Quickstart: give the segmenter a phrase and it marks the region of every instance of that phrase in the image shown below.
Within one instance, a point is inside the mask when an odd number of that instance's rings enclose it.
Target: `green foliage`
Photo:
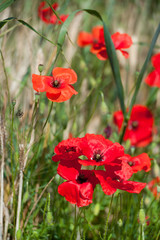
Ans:
[[[144,17],[139,19],[147,23],[148,28],[143,27],[142,33],[148,40],[142,43],[135,43],[142,56],[138,58],[136,69],[139,75],[136,80],[135,68],[133,73],[129,62],[125,63],[118,61],[117,54],[110,36],[115,30],[115,26],[128,30],[131,25],[126,25],[127,13],[133,8],[137,15],[142,3],[138,1],[125,1],[125,11],[122,1],[111,0],[107,1],[81,1],[63,1],[58,13],[70,13],[66,21],[61,26],[45,25],[37,16],[38,1],[34,0],[32,4],[15,1],[15,6],[14,1],[8,0],[0,3],[0,13],[11,5],[10,11],[12,17],[0,21],[1,35],[1,60],[2,64],[0,88],[1,88],[0,105],[2,121],[4,125],[5,153],[4,183],[5,223],[8,215],[10,220],[7,231],[8,237],[27,240],[32,239],[47,239],[51,240],[72,239],[95,240],[104,239],[107,217],[108,216],[106,239],[111,240],[121,239],[125,240],[129,239],[136,240],[144,234],[146,240],[158,240],[160,235],[160,203],[146,187],[140,195],[117,190],[110,208],[110,215],[108,215],[111,197],[104,194],[100,186],[96,186],[92,204],[87,207],[76,209],[57,192],[57,188],[63,181],[57,173],[58,164],[52,161],[55,146],[61,141],[68,138],[70,133],[75,137],[81,137],[88,131],[103,135],[105,127],[109,125],[112,130],[110,139],[114,142],[122,141],[125,130],[120,135],[114,125],[112,120],[113,112],[121,108],[127,124],[126,105],[131,110],[136,101],[145,104],[153,110],[158,133],[152,144],[142,149],[132,147],[129,140],[123,144],[128,154],[137,155],[146,151],[153,160],[152,163],[152,173],[139,172],[131,180],[143,182],[148,182],[155,176],[159,169],[160,149],[159,127],[160,115],[160,109],[157,99],[158,88],[142,88],[142,81],[155,46],[160,30],[159,25],[154,36],[155,26],[157,28],[156,13],[159,17],[160,4],[150,1],[144,4]],[[52,103],[46,98],[45,93],[35,94],[31,86],[31,74],[37,69],[39,64],[43,64],[43,72],[39,69],[41,74],[50,75],[54,67],[68,65],[74,69],[79,77],[75,85],[78,95],[72,97],[69,101],[61,103]],[[80,23],[78,30],[85,30],[89,32],[94,25],[103,24],[106,44],[109,61],[102,62],[89,52],[89,48],[82,49],[77,48],[68,64],[69,54],[66,50],[70,43],[75,50],[76,45],[70,38],[70,29],[78,17],[83,14],[84,19]],[[18,232],[16,232],[16,224],[18,203],[19,173],[21,165],[20,144],[24,145],[23,159],[27,158],[26,165],[23,170],[22,199]],[[148,16],[148,5],[154,10],[155,19]],[[129,73],[131,77],[132,90],[129,85]],[[28,53],[28,58],[23,61],[21,51],[25,57]],[[138,68],[146,58],[142,70]],[[149,225],[144,217],[148,215]],[[59,19],[59,14],[52,9]],[[77,25],[73,31],[78,32]],[[151,46],[149,39],[153,36]],[[140,205],[143,197],[143,207]],[[43,55],[42,61],[39,50]],[[45,1],[50,5],[51,1]],[[132,21],[136,18],[132,15]],[[14,84],[18,83],[15,88]],[[49,181],[55,176],[53,180]]]

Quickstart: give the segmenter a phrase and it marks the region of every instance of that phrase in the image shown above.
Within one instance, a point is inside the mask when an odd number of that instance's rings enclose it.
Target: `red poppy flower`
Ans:
[[[61,24],[61,21],[62,21],[63,22],[67,19],[68,15],[63,15],[65,14],[60,15],[60,19],[62,20],[60,21],[59,21],[54,13],[50,7],[45,8],[46,4],[46,2],[44,1],[40,3],[38,10],[38,14],[42,21],[43,21],[48,24]],[[56,10],[57,10],[58,6],[59,6],[58,3],[54,3],[52,6],[53,9]]]
[[[158,184],[160,188],[160,177],[157,177],[155,178],[148,183],[148,187],[149,189],[153,194],[156,199],[159,199],[160,197],[160,192],[157,191],[157,186]]]
[[[46,95],[48,99],[54,102],[63,102],[69,99],[70,99],[73,94],[76,95],[77,93],[71,84],[74,84],[77,80],[77,76],[75,72],[71,69],[67,68],[62,68],[56,67],[58,68],[54,68],[52,72],[53,77],[49,76],[44,76],[33,74],[32,75],[32,81],[34,90],[38,92],[46,92]]]
[[[155,54],[151,59],[153,67],[154,65],[155,70],[152,71],[145,79],[145,83],[152,87],[156,87],[160,88],[160,53],[157,53],[159,54]]]
[[[101,170],[96,170],[94,171],[97,178],[99,179],[102,189],[106,195],[110,195],[114,193],[118,189],[126,191],[132,193],[140,193],[142,189],[146,186],[146,183],[143,183],[131,181],[127,181],[116,176],[114,179],[112,173],[110,174],[108,170],[108,172]]]
[[[59,161],[69,159],[76,159],[83,154],[80,145],[83,140],[83,138],[70,138],[66,140],[64,140],[57,145],[54,150],[55,154],[57,154],[52,157],[52,160],[56,162]]]
[[[113,180],[118,179],[128,180],[131,176],[132,176],[133,172],[132,168],[123,160],[123,157],[121,157],[117,159],[113,161],[113,162],[106,165],[105,166],[104,164],[106,172],[105,170],[107,176],[110,176]]]
[[[135,105],[132,110],[131,115],[124,137],[124,141],[128,139],[130,139],[131,143],[132,146],[143,147],[148,145],[152,140],[153,125],[154,121],[153,116],[149,109],[147,107],[140,105]],[[118,111],[114,113],[114,122],[117,126],[120,132],[123,122],[123,115],[122,111]]]
[[[102,26],[97,26],[92,29],[92,33],[88,33],[83,31],[79,33],[77,43],[80,47],[84,47],[88,45],[91,45],[91,49],[90,50],[92,53],[97,55],[97,56],[100,60],[104,60],[108,59],[107,53],[106,50],[104,35],[104,31]],[[116,50],[120,50],[125,57],[126,58],[130,57],[129,56],[129,55],[126,51],[122,50],[125,49],[129,48],[132,44],[132,40],[131,37],[127,34],[122,34],[118,32],[117,32],[111,36],[112,40]]]
[[[81,144],[82,151],[84,156],[88,158],[85,160],[79,160],[79,164],[80,163],[85,166],[90,166],[88,165],[94,166],[98,166],[102,165],[107,164],[113,161],[117,158],[124,155],[124,148],[118,143],[114,143],[107,139],[106,139],[101,135],[90,134],[86,134]]]
[[[148,155],[149,154],[143,153],[137,156],[133,157],[129,156],[131,155],[126,154],[122,157],[120,158],[124,161],[130,165],[134,173],[138,172],[139,171],[143,170],[147,172],[150,171],[151,167],[151,160]]]
[[[116,50],[120,50],[121,52],[125,58],[128,58],[129,56],[128,52],[127,52],[122,49],[126,49],[130,47],[133,43],[131,37],[127,34],[122,34],[118,32],[117,32],[111,36],[111,38],[113,42],[114,46]],[[103,48],[97,53],[97,57],[101,60],[105,60],[109,58],[108,57],[106,50],[106,46],[105,48]]]
[[[89,205],[92,201],[94,189],[97,183],[98,184],[99,183],[98,179],[95,176],[93,171],[89,170],[77,170],[71,171],[69,168],[67,172],[66,169],[62,168],[61,170],[60,168],[59,174],[60,176],[64,176],[62,177],[67,180],[67,181],[58,186],[58,193],[63,196],[64,196],[66,200],[73,204],[75,204],[79,207],[81,207]]]

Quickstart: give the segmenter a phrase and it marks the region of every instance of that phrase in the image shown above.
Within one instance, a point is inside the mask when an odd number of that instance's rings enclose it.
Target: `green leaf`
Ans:
[[[105,23],[103,22],[104,31],[105,43],[107,47],[106,47],[108,58],[109,59],[113,74],[117,89],[117,91],[121,107],[121,109],[124,115],[124,117],[125,119],[126,111],[124,100],[124,92],[122,83],[120,73],[119,63],[117,57],[114,45],[111,38],[110,34],[107,27]]]
[[[50,40],[46,37],[40,33],[29,24],[23,20],[15,18],[16,17],[12,17],[5,19],[2,21],[0,21],[0,28],[2,28],[5,24],[9,22],[9,21],[16,20],[33,31],[41,37],[48,41],[49,42],[53,45],[55,46],[55,44]]]
[[[0,12],[2,12],[4,10],[16,1],[17,0],[5,0],[1,3],[0,4]]]
[[[11,17],[6,19],[5,19],[1,21],[0,22],[0,29],[7,23],[12,20],[16,18]]]

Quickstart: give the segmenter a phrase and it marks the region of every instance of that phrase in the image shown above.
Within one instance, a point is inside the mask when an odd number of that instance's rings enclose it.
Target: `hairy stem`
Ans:
[[[3,204],[4,192],[4,160],[5,156],[4,151],[4,129],[2,121],[2,119],[0,116],[0,135],[1,151],[1,164],[0,181],[1,185],[0,186],[1,186],[0,199],[0,240],[4,239],[3,238],[3,206],[4,202]]]
[[[19,187],[18,202],[17,211],[16,224],[15,235],[15,239],[17,239],[16,234],[19,229],[20,216],[21,210],[22,195],[23,183],[23,175],[24,159],[24,146],[25,145],[21,144],[19,146],[20,155],[19,159],[20,163],[19,181]]]

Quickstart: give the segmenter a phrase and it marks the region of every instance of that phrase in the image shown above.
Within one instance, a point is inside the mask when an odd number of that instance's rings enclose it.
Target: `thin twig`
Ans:
[[[23,230],[25,227],[26,227],[30,217],[34,210],[35,210],[36,206],[40,200],[42,196],[51,182],[52,182],[55,177],[54,175],[45,187],[41,193],[37,200],[34,204],[30,212],[29,213],[29,214],[25,222]]]
[[[107,235],[108,225],[109,218],[112,204],[114,196],[114,194],[112,194],[111,201],[110,202],[109,209],[106,222],[105,230],[103,238],[103,240],[105,240]]]
[[[3,68],[6,80],[6,85],[7,91],[8,101],[10,109],[11,111],[11,103],[10,92],[9,87],[8,78],[6,70],[4,58],[1,49],[0,52],[1,55]]]
[[[8,208],[4,205],[4,210],[5,220],[4,233],[4,240],[7,240],[8,224],[9,226],[10,220],[9,212]]]
[[[4,201],[3,203],[4,193],[4,160],[5,156],[4,151],[4,128],[2,120],[2,118],[0,115],[0,134],[1,150],[1,168],[0,179],[1,185],[0,202],[0,240],[4,239],[3,238],[3,209]]]
[[[19,179],[19,187],[18,202],[17,211],[16,224],[15,235],[15,239],[17,239],[16,234],[19,229],[20,216],[21,210],[22,195],[23,183],[23,175],[24,159],[24,146],[25,145],[21,144],[19,146],[20,155],[19,153],[20,156],[19,157],[20,166]]]

